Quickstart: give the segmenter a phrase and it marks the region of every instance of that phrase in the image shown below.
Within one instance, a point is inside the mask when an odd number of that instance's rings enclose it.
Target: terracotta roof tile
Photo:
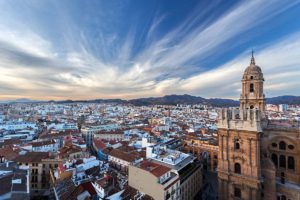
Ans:
[[[36,163],[41,162],[42,158],[43,159],[49,158],[49,153],[47,152],[27,152],[26,154],[22,155],[18,155],[14,160],[14,161],[24,163],[28,162],[29,163]]]
[[[123,151],[118,149],[114,149],[109,152],[107,154],[114,157],[118,158],[122,160],[124,160],[128,162],[132,162],[136,160],[137,159],[139,158],[137,156]]]
[[[148,171],[154,175],[154,176],[159,177],[160,177],[165,174],[171,170],[171,168],[155,163],[151,162],[147,160],[145,160],[141,162],[139,167],[144,170]]]
[[[94,142],[93,140],[95,147],[99,150],[104,150],[102,149],[106,148],[106,146],[104,142],[100,139],[94,139]]]

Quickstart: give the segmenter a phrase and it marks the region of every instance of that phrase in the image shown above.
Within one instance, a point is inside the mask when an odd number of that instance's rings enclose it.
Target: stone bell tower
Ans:
[[[255,64],[255,60],[253,54],[253,50],[252,52],[252,56],[250,64],[245,70],[244,73],[242,80],[242,93],[240,97],[240,107],[242,110],[247,109],[257,109],[263,112],[265,111],[265,96],[263,92],[263,85],[264,81],[263,74],[260,67]]]
[[[262,186],[261,163],[261,143],[261,134],[263,130],[263,119],[262,115],[265,109],[265,98],[263,92],[263,85],[264,79],[260,67],[256,66],[252,51],[252,56],[250,66],[247,67],[243,75],[242,84],[242,93],[240,99],[240,109],[222,109],[219,113],[217,127],[218,125],[218,140],[219,144],[218,163],[218,179],[219,199],[224,200],[233,200],[237,199],[250,200],[258,200],[262,199]]]

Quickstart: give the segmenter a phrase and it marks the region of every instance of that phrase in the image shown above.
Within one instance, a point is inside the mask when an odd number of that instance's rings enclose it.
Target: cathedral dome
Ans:
[[[250,64],[245,70],[244,72],[243,79],[263,79],[263,76],[261,68],[255,64],[255,60],[253,56],[253,53],[252,56]]]
[[[248,75],[253,74],[258,74],[262,73],[261,68],[259,66],[255,65],[252,65],[252,64],[246,68],[244,72],[244,74],[250,74]]]

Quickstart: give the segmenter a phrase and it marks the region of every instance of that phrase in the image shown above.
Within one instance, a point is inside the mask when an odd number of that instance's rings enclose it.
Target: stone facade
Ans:
[[[184,142],[184,146],[183,150],[185,153],[189,153],[194,155],[197,159],[203,163],[203,168],[204,170],[208,170],[214,172],[217,170],[218,160],[218,156],[219,148],[217,144],[212,144],[208,142],[202,140],[195,136],[196,137],[190,137],[185,139]]]
[[[242,199],[246,200],[257,199],[300,200],[300,129],[299,125],[268,120],[265,114],[265,96],[263,92],[263,86],[264,78],[260,67],[256,65],[252,54],[250,66],[247,67],[244,73],[242,81],[242,93],[240,99],[240,109],[224,109],[220,111],[218,121],[218,140],[219,144],[218,167],[219,195],[219,199]]]

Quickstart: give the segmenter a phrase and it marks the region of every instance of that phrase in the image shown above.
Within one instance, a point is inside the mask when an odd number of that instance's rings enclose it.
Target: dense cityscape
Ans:
[[[300,0],[250,0],[171,0],[0,0],[0,200],[300,200],[300,20]]]

